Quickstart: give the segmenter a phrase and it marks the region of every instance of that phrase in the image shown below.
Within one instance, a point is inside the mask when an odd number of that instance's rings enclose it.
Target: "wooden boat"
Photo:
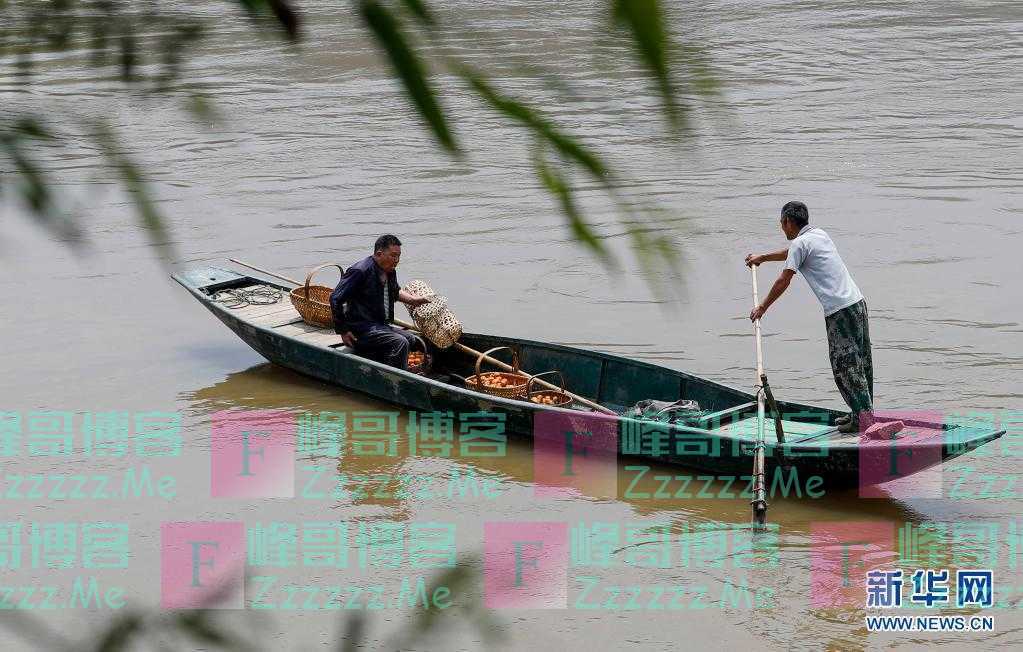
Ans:
[[[419,411],[496,412],[505,414],[506,433],[537,438],[548,436],[538,430],[538,423],[558,423],[559,414],[568,423],[611,427],[614,433],[612,457],[625,456],[678,465],[724,478],[749,477],[755,440],[756,404],[754,395],[679,371],[610,354],[554,344],[491,335],[464,333],[460,342],[481,352],[501,345],[517,348],[522,368],[534,373],[555,369],[563,372],[568,390],[621,413],[643,399],[697,401],[705,414],[674,424],[622,416],[607,417],[578,404],[563,408],[493,396],[468,389],[460,379],[472,375],[477,359],[453,349],[436,351],[431,376],[422,376],[357,356],[333,331],[304,323],[287,298],[292,286],[211,266],[173,275],[174,279],[252,348],[272,362],[346,389]],[[865,441],[856,433],[839,433],[833,423],[839,412],[815,406],[778,401],[786,443],[777,445],[772,421],[767,424],[767,476],[796,473],[800,482],[819,477],[818,486],[830,489],[871,486],[900,479],[942,463],[1000,437],[1004,432],[979,424],[949,424],[932,419],[899,417],[907,426],[894,440]],[[229,308],[211,298],[221,290],[245,288],[267,284],[283,290],[281,300],[272,304]]]

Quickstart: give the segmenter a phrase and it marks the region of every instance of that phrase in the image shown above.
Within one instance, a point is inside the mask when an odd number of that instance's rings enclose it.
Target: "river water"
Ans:
[[[700,2],[670,9],[680,38],[704,47],[723,90],[717,100],[693,100],[693,136],[676,143],[666,133],[655,96],[622,43],[604,38],[602,8],[590,2],[522,2],[438,2],[446,50],[485,69],[504,91],[529,100],[608,159],[623,178],[626,197],[656,206],[682,260],[682,277],[645,276],[631,257],[615,206],[595,184],[577,178],[580,203],[624,265],[614,274],[576,244],[530,168],[530,138],[445,75],[435,80],[468,156],[456,161],[435,146],[345,4],[304,1],[308,32],[298,50],[263,37],[221,6],[205,6],[213,37],[189,62],[187,80],[205,86],[225,119],[199,125],[172,102],[128,94],[61,56],[44,62],[27,88],[4,70],[0,85],[8,107],[38,107],[73,130],[73,116],[108,118],[148,172],[176,248],[171,269],[220,264],[234,256],[296,278],[323,261],[348,265],[368,254],[375,236],[392,231],[404,241],[399,280],[424,279],[446,296],[467,329],[569,344],[622,354],[749,389],[754,365],[746,253],[785,246],[776,220],[782,203],[799,198],[833,238],[869,303],[878,406],[992,421],[1010,434],[928,476],[941,490],[867,499],[844,493],[814,500],[777,497],[770,505],[775,538],[754,564],[740,550],[749,507],[743,498],[665,498],[576,494],[552,500],[535,496],[530,442],[511,442],[500,458],[350,457],[309,462],[325,474],[418,475],[443,483],[456,471],[493,479],[501,491],[493,498],[351,496],[335,499],[209,499],[209,445],[215,412],[242,409],[345,412],[397,410],[265,363],[171,281],[95,149],[83,139],[45,159],[56,180],[78,203],[92,245],[82,257],[52,240],[8,201],[0,250],[3,290],[1,408],[29,420],[35,412],[71,411],[73,436],[79,443],[85,413],[161,411],[181,416],[182,457],[152,459],[151,466],[178,479],[174,499],[81,500],[16,497],[0,500],[4,521],[24,525],[20,568],[4,538],[5,584],[62,585],[82,574],[125,587],[131,605],[157,605],[160,522],[199,520],[258,524],[339,521],[356,524],[454,523],[459,554],[481,553],[484,521],[545,521],[571,528],[604,524],[617,533],[605,563],[568,567],[566,609],[493,609],[506,649],[724,647],[754,644],[771,649],[855,649],[928,645],[1018,647],[1022,641],[1017,474],[1023,373],[1019,247],[1023,241],[1023,8],[1018,2]],[[877,634],[866,631],[862,589],[850,605],[819,602],[837,582],[814,561],[846,532],[881,532],[881,543],[860,546],[850,567],[863,568],[994,568],[994,633]],[[799,279],[764,319],[766,366],[778,396],[837,407],[820,308]],[[130,570],[53,569],[30,558],[32,523],[124,521],[131,531]],[[307,647],[333,639],[343,614],[280,607],[274,612],[227,612],[226,621],[277,646]],[[119,474],[148,460],[78,455],[28,456],[3,460],[8,491],[12,474]],[[347,571],[249,566],[249,575],[273,575],[302,586],[376,582],[395,591],[404,577],[429,574],[408,566],[357,569]],[[476,650],[484,639],[464,617],[439,636],[409,647]],[[70,637],[102,627],[106,613],[80,610],[43,614]],[[369,614],[368,641],[382,646],[410,614],[389,610]],[[926,563],[906,563],[898,545],[914,530],[933,531]],[[660,527],[669,533],[666,568],[642,553]],[[570,96],[533,78],[529,66],[541,66],[574,89]],[[624,586],[641,586],[642,609],[607,599]],[[652,600],[656,589],[686,587],[679,606]],[[733,598],[739,585],[768,597],[753,607]],[[759,279],[767,288],[777,268],[766,264]],[[636,473],[619,468],[621,486]],[[651,288],[666,283],[674,300]]]

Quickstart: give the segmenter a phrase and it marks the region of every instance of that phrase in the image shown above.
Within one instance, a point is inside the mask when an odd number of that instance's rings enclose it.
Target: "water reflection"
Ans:
[[[217,384],[181,394],[193,416],[202,418],[224,409],[276,409],[303,412],[397,412],[398,442],[395,455],[355,455],[349,446],[336,466],[337,475],[377,477],[376,490],[351,502],[357,505],[375,505],[397,510],[417,499],[413,496],[398,498],[380,496],[395,493],[398,476],[427,473],[443,485],[452,474],[476,473],[477,477],[532,487],[535,461],[532,443],[528,438],[510,436],[504,455],[497,457],[467,457],[454,446],[449,457],[410,457],[407,433],[409,414],[403,408],[336,388],[267,362],[229,375]],[[619,460],[617,496],[588,495],[575,491],[570,500],[598,504],[613,500],[627,505],[635,515],[693,523],[710,522],[743,523],[749,520],[749,502],[740,496],[741,486],[698,479],[699,471],[643,461],[646,477],[686,478],[694,496],[698,493],[704,497],[691,499],[654,498],[655,492],[649,482],[637,483],[636,461]],[[771,503],[771,518],[793,542],[808,536],[810,524],[820,520],[883,520],[901,523],[920,523],[929,519],[928,514],[896,498],[860,499],[854,489],[840,492],[829,492],[818,498],[797,497],[794,491],[785,496],[780,490]],[[322,458],[306,456],[299,461],[322,463]],[[349,489],[357,489],[357,483],[348,482]]]
[[[628,522],[641,524],[646,532],[666,526],[674,539],[733,531],[749,523],[748,499],[716,497],[728,488],[720,481],[700,488],[715,498],[686,500],[641,498],[625,495],[633,474],[626,470],[629,461],[618,462],[618,496],[573,494],[545,503],[534,495],[534,449],[529,439],[510,438],[504,456],[487,458],[466,458],[455,447],[450,458],[427,458],[408,455],[407,441],[401,441],[394,457],[344,454],[338,462],[308,455],[299,462],[325,470],[325,479],[315,487],[327,488],[343,475],[344,496],[328,501],[329,509],[348,521],[371,520],[412,521],[425,510],[468,512],[472,520],[562,518],[571,523]],[[610,582],[715,586],[771,587],[777,604],[805,603],[812,591],[841,591],[841,576],[815,580],[818,585],[809,585],[813,555],[841,555],[841,544],[819,529],[838,523],[889,524],[894,537],[907,528],[926,528],[937,514],[897,499],[859,499],[854,491],[827,494],[817,499],[775,497],[770,504],[770,521],[778,527],[767,534],[776,543],[776,562],[765,567],[735,568],[733,564],[695,568],[638,569],[627,566],[610,570]],[[205,420],[219,410],[281,409],[298,412],[339,411],[399,411],[399,407],[347,392],[266,362],[229,375],[219,382],[180,395],[194,419]],[[811,636],[837,649],[863,649],[869,639],[861,627],[863,610],[842,608],[809,608],[806,619],[793,619],[787,609],[756,609],[743,613],[749,625],[773,641],[791,640],[792,636]],[[445,489],[453,473],[497,482],[504,496],[497,502],[452,497]],[[926,551],[932,562],[953,567],[952,533],[944,530],[933,537]],[[430,479],[437,488],[430,497],[397,495],[401,488],[397,478],[404,475]],[[861,561],[871,567],[896,565],[903,550],[886,545],[867,550]],[[642,539],[616,547],[611,556],[618,564],[656,543]],[[651,464],[649,474],[677,475],[691,473],[681,468]],[[404,432],[409,418],[403,410],[398,417],[398,432]],[[364,476],[369,481],[354,481],[353,476]]]

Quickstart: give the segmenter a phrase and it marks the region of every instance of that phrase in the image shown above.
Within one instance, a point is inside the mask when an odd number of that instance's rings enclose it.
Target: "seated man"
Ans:
[[[419,341],[410,331],[398,329],[391,325],[395,299],[413,307],[427,303],[430,299],[414,297],[401,290],[397,281],[395,269],[400,260],[401,243],[395,235],[383,235],[375,241],[374,254],[348,267],[330,298],[336,334],[341,334],[344,342],[358,354],[406,370],[408,354],[412,344]]]

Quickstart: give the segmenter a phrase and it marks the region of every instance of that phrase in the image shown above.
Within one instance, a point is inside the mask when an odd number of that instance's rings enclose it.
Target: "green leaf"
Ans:
[[[84,241],[84,235],[81,230],[60,208],[51,190],[53,185],[44,170],[40,168],[26,151],[25,144],[26,138],[49,140],[53,139],[52,135],[43,125],[32,118],[25,118],[16,122],[15,128],[5,132],[0,129],[0,155],[5,155],[12,164],[18,182],[17,186],[21,199],[34,218],[58,238],[65,240],[73,246],[78,246]]]
[[[605,265],[614,266],[614,261],[601,240],[592,230],[584,219],[575,202],[571,187],[563,176],[556,170],[550,167],[544,157],[542,146],[537,146],[534,151],[533,158],[534,169],[539,179],[544,186],[558,201],[564,215],[568,218],[570,230],[574,238],[584,246],[592,251]]]
[[[670,238],[663,234],[651,235],[652,228],[642,226],[632,221],[627,221],[627,234],[631,241],[631,245],[642,271],[655,295],[662,300],[669,299],[672,291],[678,291],[681,286],[677,283],[682,280],[682,271],[677,250]]]
[[[123,81],[128,82],[134,80],[134,71],[138,64],[138,45],[134,33],[130,32],[121,33],[119,40],[120,50],[120,57],[119,61],[121,68],[121,77]]]
[[[344,620],[343,629],[338,641],[338,650],[341,652],[356,652],[363,648],[363,641],[367,624],[365,615],[358,613],[350,613]]]
[[[611,186],[612,176],[608,167],[599,157],[570,136],[561,132],[554,124],[523,103],[505,96],[492,87],[484,77],[467,66],[459,64],[455,66],[456,72],[471,85],[480,97],[494,108],[509,117],[528,126],[538,135],[557,149],[563,156],[580,164],[602,185]]]
[[[198,122],[204,125],[211,125],[216,123],[222,121],[222,117],[213,102],[203,94],[197,92],[189,95],[185,101],[185,108],[193,117]]]
[[[386,54],[405,89],[421,116],[426,122],[441,145],[451,153],[456,154],[460,152],[446,118],[427,78],[425,67],[411,47],[399,21],[390,10],[375,0],[360,0],[358,7],[359,14]]]
[[[112,16],[109,12],[109,7],[104,14],[97,17],[99,19],[89,22],[90,58],[90,64],[94,67],[102,67],[107,65],[109,53],[108,49],[112,25]]]
[[[422,0],[401,0],[402,4],[425,26],[431,27],[436,24],[431,12]]]
[[[163,258],[169,258],[172,248],[167,229],[140,169],[124,152],[117,141],[116,135],[109,127],[102,123],[96,123],[94,128],[96,141],[102,153],[109,163],[119,172],[124,188],[134,205],[142,226],[148,232],[150,243],[157,248]]]
[[[720,96],[721,83],[714,70],[709,57],[703,49],[693,44],[686,44],[678,47],[678,52],[684,65],[688,70],[690,77],[687,81],[689,86],[699,95],[706,96]]]
[[[126,614],[118,617],[111,623],[97,641],[95,647],[96,652],[116,652],[127,649],[133,638],[141,632],[143,624],[141,617],[133,614]]]
[[[301,36],[301,25],[299,16],[292,7],[290,3],[285,0],[238,0],[239,4],[254,18],[266,17],[272,15],[280,27],[291,41],[297,41]]]
[[[175,622],[176,626],[196,641],[217,649],[227,649],[244,650],[249,647],[246,643],[233,635],[225,628],[218,628],[211,620],[212,610],[200,609],[182,612],[177,615]]]
[[[675,97],[674,85],[671,80],[668,61],[668,53],[670,42],[659,0],[611,0],[611,10],[614,23],[628,31],[634,48],[639,59],[653,77],[661,94],[666,116],[673,127],[677,129],[682,125],[683,116]]]
[[[14,130],[26,136],[40,140],[51,141],[55,140],[54,134],[47,129],[39,120],[33,117],[27,116],[18,119],[13,126]]]

